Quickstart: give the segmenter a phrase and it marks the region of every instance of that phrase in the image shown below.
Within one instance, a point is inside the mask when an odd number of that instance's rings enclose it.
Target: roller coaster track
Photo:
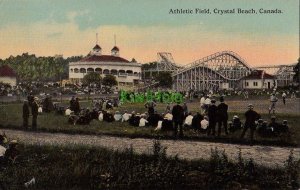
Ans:
[[[216,88],[217,89],[222,86],[227,86],[223,88],[233,88],[237,87],[240,79],[248,75],[251,71],[251,69],[248,65],[245,60],[235,53],[231,51],[221,51],[223,52],[218,52],[198,60],[186,65],[181,69],[179,69],[173,72],[172,75],[174,83],[173,86],[176,90],[199,90]]]

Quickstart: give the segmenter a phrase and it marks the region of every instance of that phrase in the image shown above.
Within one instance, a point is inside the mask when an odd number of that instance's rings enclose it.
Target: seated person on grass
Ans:
[[[201,126],[200,122],[203,120],[203,116],[198,112],[193,116],[192,123],[192,128],[195,130],[200,130]]]
[[[229,122],[229,131],[233,133],[234,132],[237,130],[241,129],[242,128],[242,124],[238,116],[236,115],[234,115],[232,120],[233,121]]]
[[[160,114],[159,115],[157,111],[154,111],[154,114],[149,115],[149,116],[147,120],[149,121],[149,125],[155,127],[153,126],[157,126],[158,122],[158,121],[163,119],[163,118]]]
[[[113,114],[109,111],[106,111],[108,112],[104,113],[103,117],[103,121],[109,122],[113,122],[114,120]]]
[[[192,124],[193,117],[191,112],[190,111],[185,119],[184,123],[184,127],[189,128],[191,128]]]
[[[127,110],[125,110],[125,112],[122,116],[122,122],[127,122],[131,116],[131,114],[128,114]]]
[[[162,123],[161,130],[164,131],[172,131],[173,129],[173,115],[171,113],[167,113],[164,117]]]
[[[122,116],[119,111],[116,111],[114,115],[114,120],[117,121],[121,121],[122,117]]]
[[[206,133],[207,129],[209,125],[209,121],[207,116],[204,116],[203,120],[199,123],[201,124],[200,132],[205,133]]]
[[[145,118],[147,117],[143,114],[142,113],[139,123],[139,127],[145,127],[148,123],[148,122]]]

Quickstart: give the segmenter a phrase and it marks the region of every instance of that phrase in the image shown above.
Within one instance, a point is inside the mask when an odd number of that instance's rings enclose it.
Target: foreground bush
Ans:
[[[236,163],[230,162],[224,151],[212,150],[210,160],[186,161],[180,160],[176,157],[170,158],[166,156],[166,148],[161,146],[159,142],[155,141],[153,147],[153,154],[149,155],[139,155],[134,153],[132,147],[122,152],[118,152],[100,148],[82,147],[63,147],[41,146],[21,146],[22,152],[14,164],[3,166],[0,175],[0,181],[4,188],[13,189],[24,189],[24,183],[34,177],[36,178],[36,183],[31,189],[240,189],[244,188],[251,189],[295,189],[299,187],[297,180],[298,178],[299,162],[295,161],[292,152],[287,161],[285,168],[276,168],[272,169],[259,167],[255,164],[253,160],[244,160],[240,153]]]

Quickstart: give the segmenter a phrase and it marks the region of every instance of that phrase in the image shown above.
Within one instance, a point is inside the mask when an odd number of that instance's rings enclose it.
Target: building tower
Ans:
[[[102,52],[101,53],[102,49],[98,44],[98,33],[96,33],[96,44],[92,50],[90,54],[93,55],[101,56]]]
[[[116,35],[114,35],[114,42],[115,44],[111,51],[111,55],[114,56],[119,57],[119,49],[116,45]]]

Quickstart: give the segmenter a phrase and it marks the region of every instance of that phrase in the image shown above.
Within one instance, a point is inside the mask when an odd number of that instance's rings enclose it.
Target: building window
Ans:
[[[112,75],[117,75],[118,73],[118,71],[114,69],[112,69],[111,72]]]
[[[249,86],[249,82],[245,82],[245,86]]]
[[[132,70],[128,70],[125,72],[129,75],[132,75],[133,73],[133,71]]]
[[[253,82],[253,86],[258,86],[258,82]]]
[[[89,73],[94,72],[94,69],[92,68],[88,68],[87,71]]]
[[[73,73],[73,69],[70,69],[70,72]]]
[[[104,69],[103,72],[103,74],[109,74],[110,73],[108,69]]]
[[[102,69],[100,68],[96,68],[95,71],[96,72],[101,74],[102,73]]]
[[[75,68],[74,71],[75,73],[79,73],[79,69],[77,68]]]
[[[86,69],[85,68],[81,68],[80,71],[80,73],[86,73]]]

